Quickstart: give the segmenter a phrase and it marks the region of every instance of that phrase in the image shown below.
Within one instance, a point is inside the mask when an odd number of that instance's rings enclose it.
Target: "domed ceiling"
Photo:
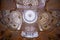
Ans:
[[[60,4],[58,7],[59,2],[58,1],[60,0],[55,1],[57,0],[51,1],[53,0],[8,0],[10,1],[6,0],[2,0],[4,1],[1,0],[1,6],[0,9],[1,9],[0,12],[0,40],[59,40],[60,38],[59,34],[60,35],[59,29],[60,31],[60,6],[59,8]],[[52,3],[56,3],[56,5],[54,4]]]

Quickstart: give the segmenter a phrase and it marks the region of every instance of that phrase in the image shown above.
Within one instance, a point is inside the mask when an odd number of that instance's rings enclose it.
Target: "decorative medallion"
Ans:
[[[33,23],[37,21],[37,13],[35,11],[31,10],[27,10],[24,14],[23,12],[23,20],[27,23]]]

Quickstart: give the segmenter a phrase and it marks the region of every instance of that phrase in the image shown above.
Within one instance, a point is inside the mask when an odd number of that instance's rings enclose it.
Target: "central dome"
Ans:
[[[32,23],[36,22],[37,18],[37,16],[36,12],[35,12],[32,10],[28,10],[23,14],[23,18],[26,23]]]

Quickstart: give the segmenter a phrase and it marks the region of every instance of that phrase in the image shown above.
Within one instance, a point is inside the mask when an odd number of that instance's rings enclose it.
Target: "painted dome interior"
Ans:
[[[60,31],[59,33],[60,29],[60,0],[1,0],[0,3],[1,7],[0,5],[0,40],[60,40]]]

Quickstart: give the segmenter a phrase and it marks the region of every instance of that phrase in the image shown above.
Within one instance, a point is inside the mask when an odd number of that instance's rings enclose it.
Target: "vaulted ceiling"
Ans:
[[[0,0],[0,40],[60,40],[60,31],[59,33],[60,29],[60,0]],[[34,36],[31,36],[31,32],[33,35]],[[26,33],[27,35],[28,36],[25,35]],[[34,33],[35,31],[35,35]]]

